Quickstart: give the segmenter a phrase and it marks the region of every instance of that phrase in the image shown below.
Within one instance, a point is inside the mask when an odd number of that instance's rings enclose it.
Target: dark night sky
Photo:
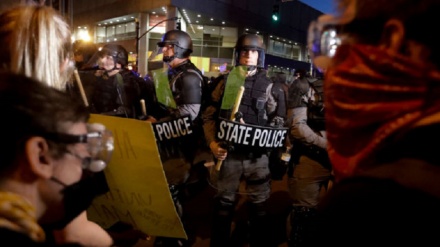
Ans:
[[[306,4],[327,14],[333,14],[335,13],[334,8],[334,4],[333,0],[299,0],[302,2]]]

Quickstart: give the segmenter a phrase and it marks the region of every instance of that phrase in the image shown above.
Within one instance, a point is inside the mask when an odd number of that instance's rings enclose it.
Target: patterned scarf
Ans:
[[[422,125],[440,121],[440,71],[434,69],[432,65],[416,63],[408,58],[374,46],[357,45],[351,46],[346,45],[339,48],[337,55],[334,59],[338,65],[328,69],[325,82],[326,125],[328,137],[328,152],[334,168],[334,172],[337,179],[354,175],[358,171],[368,167],[375,158],[378,150],[393,135],[400,135],[416,125]]]
[[[22,233],[28,236],[32,239],[37,242],[41,242],[45,241],[45,234],[42,228],[38,225],[35,214],[35,208],[26,200],[22,197],[18,195],[13,193],[0,191],[0,228],[6,228],[10,230]]]

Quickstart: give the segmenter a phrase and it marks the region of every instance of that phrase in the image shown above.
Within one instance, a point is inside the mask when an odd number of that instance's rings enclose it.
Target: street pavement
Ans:
[[[213,207],[213,199],[215,192],[214,188],[208,185],[205,189],[189,200],[184,204],[186,219],[188,219],[186,229],[187,234],[191,242],[191,247],[209,247],[211,223],[211,215]],[[271,224],[270,228],[272,231],[267,233],[267,237],[271,237],[276,246],[281,247],[287,247],[286,239],[287,233],[287,218],[290,211],[291,201],[287,189],[287,176],[283,176],[283,180],[277,181],[272,181],[272,193],[268,203],[268,212],[270,216]],[[247,218],[246,195],[239,195],[239,202],[236,208],[235,218],[233,224],[233,231],[232,236],[234,244],[230,247],[247,247]],[[148,241],[140,240],[134,247],[153,247],[154,236]],[[242,183],[239,191],[244,191],[244,183]]]

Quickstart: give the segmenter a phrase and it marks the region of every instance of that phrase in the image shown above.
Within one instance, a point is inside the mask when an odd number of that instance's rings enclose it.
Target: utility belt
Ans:
[[[228,152],[229,152],[234,156],[238,156],[243,157],[246,159],[256,159],[268,154],[270,150],[266,148],[253,147],[234,144],[228,148]]]
[[[220,141],[219,144],[221,148],[228,150],[228,154],[229,153],[234,156],[238,156],[248,158],[250,159],[255,158],[259,158],[264,155],[268,153],[269,149],[249,146],[240,145],[240,144],[229,143],[225,141]]]
[[[294,163],[299,163],[299,160],[302,155],[306,156],[311,159],[316,161],[321,164],[324,168],[331,170],[331,164],[328,155],[327,151],[325,149],[312,145],[306,145],[300,142],[295,140],[293,143],[292,153],[291,156],[292,158]]]

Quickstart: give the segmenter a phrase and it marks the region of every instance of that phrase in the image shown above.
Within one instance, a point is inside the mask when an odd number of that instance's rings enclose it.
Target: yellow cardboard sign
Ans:
[[[183,226],[174,206],[165,177],[151,124],[145,121],[92,114],[90,119],[91,123],[102,123],[113,133],[115,149],[110,163],[105,170],[105,174],[110,190],[109,192],[95,199],[91,207],[87,210],[88,218],[105,228],[109,227],[119,220],[131,224],[134,228],[152,236],[160,236],[182,238],[187,238]]]

